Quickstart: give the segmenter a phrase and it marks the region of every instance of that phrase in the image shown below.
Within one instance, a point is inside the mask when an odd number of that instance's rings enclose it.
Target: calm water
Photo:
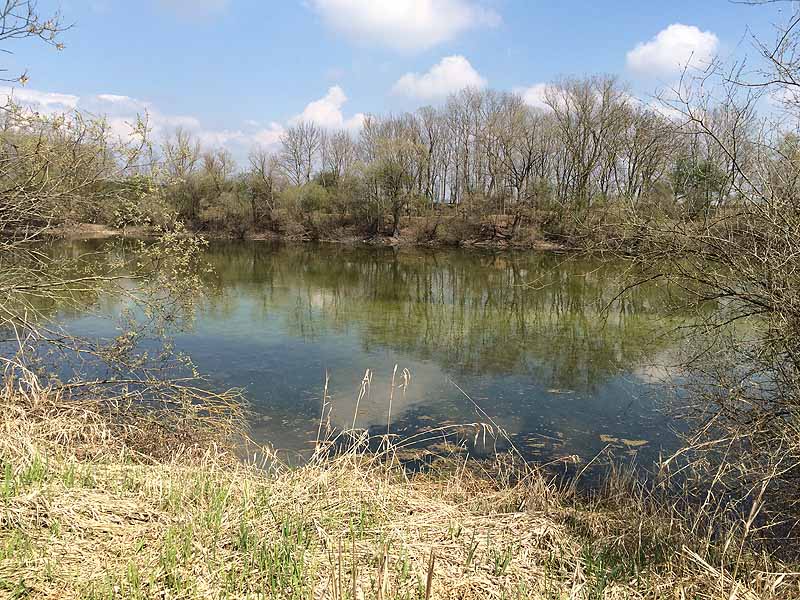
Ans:
[[[654,286],[634,290],[605,313],[604,309],[622,288],[623,263],[571,259],[551,254],[497,254],[462,251],[430,251],[314,245],[276,246],[261,242],[213,243],[207,255],[216,273],[190,327],[176,337],[177,348],[188,353],[216,387],[243,387],[253,408],[252,436],[292,455],[308,450],[316,435],[325,375],[329,374],[333,425],[352,425],[360,383],[368,368],[372,373],[371,393],[360,402],[356,426],[386,432],[389,389],[393,367],[409,370],[412,380],[405,392],[396,391],[392,406],[391,431],[405,436],[432,426],[485,421],[459,387],[496,421],[529,456],[545,461],[576,454],[587,461],[610,443],[617,456],[638,455],[639,462],[649,462],[661,448],[675,445],[668,420],[659,410],[658,359],[669,355],[669,344],[658,333],[676,322],[666,316],[668,290]],[[111,335],[114,331],[94,314],[60,316],[70,330],[85,334]],[[102,242],[81,242],[65,247],[70,253],[102,248]],[[112,303],[99,310],[113,315],[120,308]]]

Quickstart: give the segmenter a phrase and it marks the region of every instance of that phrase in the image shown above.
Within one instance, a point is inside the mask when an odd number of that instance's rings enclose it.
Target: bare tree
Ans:
[[[251,209],[254,223],[259,224],[264,214],[272,212],[276,206],[276,198],[281,186],[280,175],[280,166],[276,157],[262,148],[257,148],[250,152],[249,159],[250,168],[249,178],[251,201]]]
[[[208,150],[202,153],[201,158],[203,174],[211,180],[217,194],[221,194],[225,184],[236,170],[235,162],[231,153],[227,149],[221,148],[213,150]]]
[[[178,127],[164,139],[162,146],[165,168],[169,176],[176,180],[184,180],[197,171],[200,162],[201,152],[200,143],[185,129]]]
[[[339,131],[326,136],[323,146],[323,168],[328,172],[332,174],[336,180],[346,176],[352,174],[358,158],[358,151],[357,144],[349,133],[345,131]]]
[[[70,28],[62,22],[60,14],[56,13],[50,17],[43,17],[39,11],[35,0],[5,0],[0,7],[0,52],[11,53],[6,47],[8,42],[28,38],[35,38],[60,50],[65,47],[59,39],[59,35]],[[25,72],[15,77],[3,77],[2,81],[17,81],[24,84],[28,81],[28,76]],[[7,73],[8,69],[0,69],[0,73]]]
[[[800,79],[800,62],[793,60],[800,37],[798,13],[794,11],[787,27],[779,28],[776,42],[768,51],[765,43],[756,43],[764,58],[761,70],[717,62],[697,75],[687,70],[679,86],[662,97],[688,150],[702,159],[682,168],[684,178],[703,191],[705,207],[699,219],[689,206],[676,218],[657,220],[630,214],[631,223],[639,230],[637,258],[646,279],[668,280],[697,309],[695,326],[683,330],[689,334],[682,378],[685,385],[678,411],[693,424],[683,449],[666,463],[668,467],[686,458],[683,472],[694,470],[707,503],[716,496],[722,506],[749,511],[753,523],[758,515],[761,534],[774,524],[789,530],[800,520],[800,425],[800,234],[800,206],[797,186],[799,167],[796,138],[797,122],[791,117],[800,106],[792,93]],[[784,99],[784,110],[777,114],[758,110],[768,95]]]
[[[315,165],[322,147],[323,135],[321,128],[310,122],[304,121],[289,127],[281,137],[281,150],[279,156],[280,163],[292,183],[298,186],[310,182]]]
[[[561,169],[558,179],[558,197],[563,204],[571,202],[585,208],[590,205],[595,192],[608,193],[610,167],[613,161],[608,159],[612,148],[624,128],[626,96],[614,78],[604,77],[594,77],[584,81],[568,80],[548,88],[546,100],[555,118],[563,147]]]

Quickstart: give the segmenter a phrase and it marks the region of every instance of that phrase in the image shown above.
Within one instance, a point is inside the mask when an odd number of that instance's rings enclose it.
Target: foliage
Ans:
[[[700,160],[682,157],[676,160],[671,176],[673,188],[676,194],[686,202],[689,214],[698,214],[709,210],[714,203],[722,199],[727,181],[727,174],[710,160]]]

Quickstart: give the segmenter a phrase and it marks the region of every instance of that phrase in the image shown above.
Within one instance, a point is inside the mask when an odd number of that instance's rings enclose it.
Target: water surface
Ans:
[[[662,394],[653,362],[670,351],[662,332],[677,322],[667,314],[668,290],[654,285],[635,289],[609,306],[624,284],[625,263],[572,258],[549,253],[494,253],[462,250],[434,251],[329,245],[274,245],[262,242],[213,242],[207,253],[215,272],[191,326],[176,337],[177,348],[188,353],[216,387],[242,387],[252,407],[252,435],[291,455],[307,451],[316,436],[325,378],[328,374],[333,426],[356,426],[406,436],[437,425],[495,421],[527,456],[546,462],[577,454],[584,462],[609,445],[618,456],[637,456],[640,463],[652,460],[661,448],[672,448],[676,442],[658,402]],[[63,314],[68,329],[84,334],[111,335],[96,315]],[[389,392],[394,365],[409,372],[412,380],[405,390],[396,389],[388,414]],[[371,386],[355,413],[358,391],[367,370],[371,372]],[[102,249],[102,242],[71,242],[71,252]],[[120,308],[112,303],[101,310],[112,315]]]

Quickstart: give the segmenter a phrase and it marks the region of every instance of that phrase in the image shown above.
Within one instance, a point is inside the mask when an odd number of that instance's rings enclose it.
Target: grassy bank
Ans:
[[[570,490],[556,488],[538,470],[513,468],[504,460],[478,466],[444,456],[424,473],[410,474],[399,465],[392,448],[376,456],[357,450],[321,454],[301,468],[288,468],[266,458],[257,465],[235,458],[218,440],[209,437],[154,440],[151,429],[130,418],[123,436],[102,405],[75,405],[44,389],[23,393],[8,386],[0,402],[0,598],[384,598],[545,599],[574,598],[797,598],[800,590],[795,570],[764,554],[755,554],[742,539],[747,523],[725,525],[717,537],[705,534],[701,519],[658,504],[626,478],[614,478],[596,498],[582,498]],[[170,453],[149,453],[148,449],[172,445]]]

